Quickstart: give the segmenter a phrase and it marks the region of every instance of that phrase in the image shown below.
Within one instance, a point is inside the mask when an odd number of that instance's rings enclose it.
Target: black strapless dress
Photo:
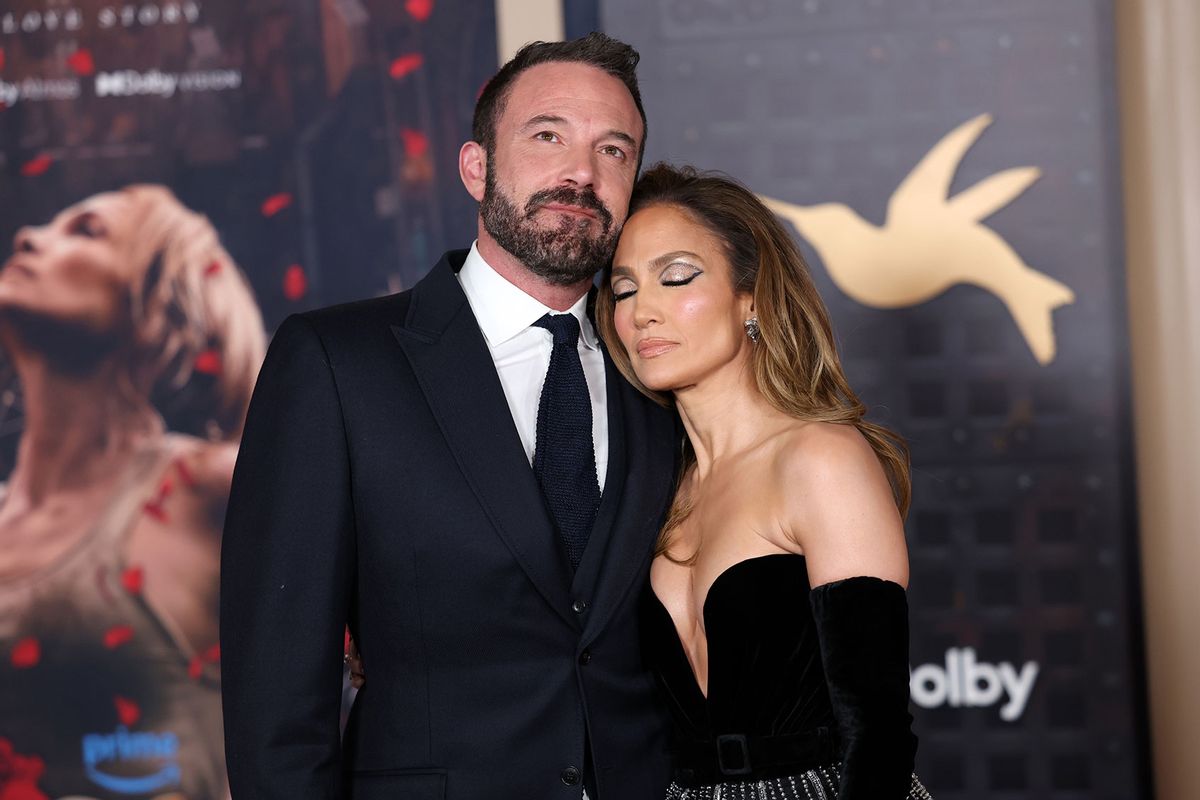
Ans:
[[[748,559],[730,567],[713,582],[703,608],[709,663],[708,696],[702,695],[669,614],[649,586],[642,603],[642,649],[675,723],[672,745],[673,781],[666,796],[671,800],[823,800],[869,798],[873,800],[929,799],[930,795],[911,772],[916,743],[907,709],[907,608],[901,587],[875,578],[853,578],[811,591],[803,555],[781,554]],[[903,653],[876,652],[876,645]],[[878,780],[880,768],[892,775]]]

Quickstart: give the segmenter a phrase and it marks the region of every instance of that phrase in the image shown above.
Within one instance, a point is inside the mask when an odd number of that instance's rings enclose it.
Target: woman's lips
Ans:
[[[654,358],[672,350],[678,347],[678,343],[670,340],[662,339],[646,339],[639,342],[636,347],[639,356],[644,359]]]

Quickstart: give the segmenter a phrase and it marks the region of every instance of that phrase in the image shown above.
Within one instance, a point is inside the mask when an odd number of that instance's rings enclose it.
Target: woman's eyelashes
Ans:
[[[703,272],[700,268],[684,265],[670,266],[660,275],[660,284],[664,286],[677,287],[689,284]],[[636,292],[636,286],[630,279],[623,279],[615,282],[612,286],[614,302],[618,302],[631,296]]]
[[[695,267],[676,268],[672,267],[665,271],[660,279],[661,283],[666,286],[680,286],[687,285],[703,272]]]
[[[615,302],[619,302],[635,294],[636,288],[632,281],[627,279],[623,279],[613,283],[611,288]]]
[[[104,225],[94,213],[85,213],[78,216],[70,227],[71,232],[89,238],[98,238],[105,235],[106,231]]]

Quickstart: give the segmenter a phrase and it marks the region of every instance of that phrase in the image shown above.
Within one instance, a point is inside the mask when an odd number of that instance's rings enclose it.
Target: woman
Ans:
[[[226,797],[222,746],[216,616],[220,530],[243,416],[265,347],[262,321],[250,289],[207,220],[187,209],[164,187],[139,185],[89,198],[63,211],[45,226],[21,228],[0,276],[0,342],[20,382],[25,416],[14,467],[0,493],[0,737],[16,752],[43,760],[46,769],[39,788],[51,796],[146,797],[178,793],[190,798]],[[203,436],[168,432],[164,418]]]
[[[883,800],[929,796],[912,773],[916,744],[908,712],[907,559],[901,519],[910,498],[906,448],[893,434],[868,422],[839,365],[828,315],[789,234],[753,194],[729,179],[659,165],[642,176],[610,270],[601,284],[596,316],[610,353],[625,376],[648,395],[676,407],[687,434],[685,468],[652,565],[643,618],[644,652],[676,722],[672,798],[837,798]]]

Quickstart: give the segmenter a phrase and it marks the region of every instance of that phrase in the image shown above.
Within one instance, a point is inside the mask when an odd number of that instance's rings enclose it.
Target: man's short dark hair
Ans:
[[[516,78],[528,68],[541,64],[555,62],[578,63],[592,66],[620,80],[630,93],[643,123],[643,133],[638,154],[639,167],[645,146],[646,117],[637,81],[636,68],[641,56],[633,47],[600,32],[593,32],[581,38],[565,42],[549,42],[537,41],[525,45],[487,83],[476,104],[473,117],[472,138],[483,146],[490,156],[494,151],[496,122],[502,114]]]

